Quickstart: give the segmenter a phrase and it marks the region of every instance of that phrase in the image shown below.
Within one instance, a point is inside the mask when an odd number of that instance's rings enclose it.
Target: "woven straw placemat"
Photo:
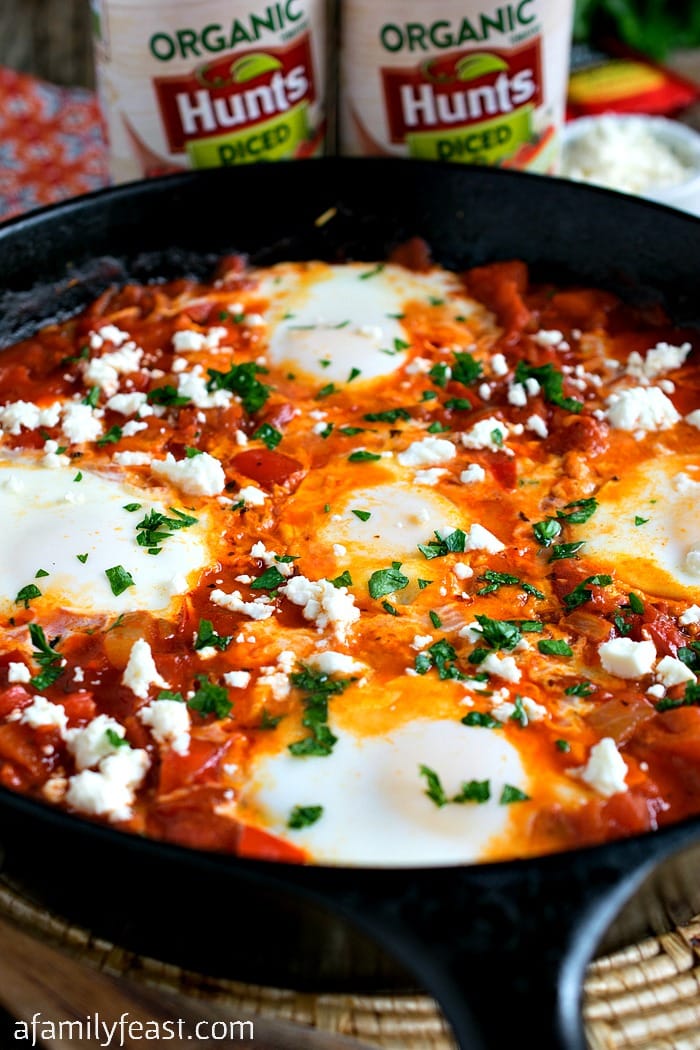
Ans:
[[[302,993],[204,976],[155,960],[128,952],[34,905],[11,885],[0,879],[0,913],[24,930],[108,975],[127,978],[169,991],[179,992],[228,1006],[237,1016],[255,1015],[311,1025],[324,1032],[350,1036],[384,1050],[455,1050],[449,1030],[434,1000],[425,995],[367,995]],[[700,1050],[700,915],[665,935],[647,939],[592,962],[587,970],[583,1009],[589,1050]]]

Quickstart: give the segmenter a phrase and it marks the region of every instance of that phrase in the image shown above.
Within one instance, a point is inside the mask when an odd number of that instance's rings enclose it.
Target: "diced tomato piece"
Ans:
[[[588,457],[600,455],[606,451],[609,444],[607,424],[590,416],[576,416],[553,413],[550,435],[546,442],[547,451],[560,455],[575,451],[584,454]]]
[[[428,272],[432,265],[432,261],[430,249],[426,241],[420,237],[413,237],[393,249],[389,257],[390,262],[404,267],[415,272]]]
[[[31,701],[31,694],[21,685],[17,684],[9,686],[5,689],[0,691],[0,717],[7,717],[10,713],[16,709],[25,707]]]
[[[96,715],[97,711],[95,702],[91,693],[87,692],[78,692],[67,696],[61,701],[65,709],[69,724],[71,727],[79,725],[83,725],[92,720]]]
[[[260,422],[265,422],[277,429],[281,428],[293,418],[297,411],[296,406],[290,402],[283,402],[268,407],[260,415]]]
[[[678,648],[688,645],[689,639],[677,626],[673,618],[657,608],[647,605],[643,618],[644,630],[654,643],[659,656],[669,655],[676,658]]]
[[[233,464],[237,471],[249,478],[268,488],[275,484],[286,484],[292,487],[296,487],[302,479],[304,472],[302,464],[297,460],[284,454],[272,450],[256,449],[243,452],[234,457]]]
[[[18,766],[35,782],[39,782],[45,778],[47,771],[41,749],[48,740],[49,735],[41,734],[27,726],[12,722],[0,726],[0,758],[7,760]],[[40,739],[45,735],[46,739]]]
[[[179,754],[171,750],[166,750],[162,756],[159,781],[159,793],[165,795],[179,788],[202,779],[215,768],[229,746],[229,741],[219,742],[193,738],[188,751],[184,754]]]
[[[601,737],[611,737],[619,744],[623,744],[628,741],[639,727],[657,715],[652,704],[643,698],[637,696],[630,699],[615,698],[596,707],[584,720],[592,726]]]
[[[514,490],[517,486],[517,470],[515,457],[507,457],[501,454],[496,453],[489,457],[488,467],[502,488],[508,491]]]
[[[618,300],[611,294],[592,289],[570,290],[557,293],[550,299],[551,312],[560,326],[563,321],[572,327],[584,327],[587,331],[604,325],[609,312],[616,307]]]
[[[241,826],[237,852],[240,856],[271,861],[295,863],[305,863],[308,859],[307,854],[299,848],[263,830],[247,825]]]
[[[523,299],[528,283],[528,271],[525,263],[518,261],[505,261],[471,269],[464,276],[464,281],[469,292],[495,313],[499,322],[505,330],[507,341],[524,330],[532,317]]]
[[[205,789],[200,791],[190,791],[187,797],[156,803],[147,815],[147,833],[163,840],[198,849],[206,849],[233,853],[237,852],[241,826],[236,820],[215,812],[215,806],[223,801],[222,792]]]

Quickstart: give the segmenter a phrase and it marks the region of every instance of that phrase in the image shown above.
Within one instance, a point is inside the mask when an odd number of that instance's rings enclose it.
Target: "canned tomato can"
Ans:
[[[556,173],[559,162],[559,130],[564,123],[574,0],[520,0],[498,4],[484,0],[467,0],[424,3],[418,0],[342,0],[341,13],[340,150],[347,155],[389,155],[525,169],[544,173]]]
[[[327,39],[326,0],[242,0],[148,0],[92,0],[96,78],[108,141],[112,180],[118,182],[186,169],[318,156],[324,152],[326,137]]]

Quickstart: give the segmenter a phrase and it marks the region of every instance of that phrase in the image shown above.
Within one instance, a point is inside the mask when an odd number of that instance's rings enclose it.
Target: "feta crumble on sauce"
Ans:
[[[82,314],[3,351],[0,361],[0,497],[4,534],[0,613],[0,783],[7,788],[125,831],[198,848],[287,861],[389,866],[461,863],[545,854],[656,828],[700,811],[700,426],[700,385],[695,332],[675,328],[659,311],[639,312],[599,289],[533,285],[524,264],[506,261],[455,274],[432,263],[426,245],[414,240],[384,261],[283,263],[260,270],[226,257],[209,284],[186,281],[108,290]]]

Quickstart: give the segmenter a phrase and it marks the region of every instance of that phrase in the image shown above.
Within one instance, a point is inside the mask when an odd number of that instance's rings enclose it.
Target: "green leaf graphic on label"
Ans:
[[[231,67],[231,75],[234,83],[244,83],[265,74],[282,68],[282,64],[277,58],[265,53],[255,53],[236,60]]]
[[[467,81],[476,79],[489,74],[508,70],[508,65],[501,57],[488,53],[479,53],[461,58],[454,67],[459,81]]]

